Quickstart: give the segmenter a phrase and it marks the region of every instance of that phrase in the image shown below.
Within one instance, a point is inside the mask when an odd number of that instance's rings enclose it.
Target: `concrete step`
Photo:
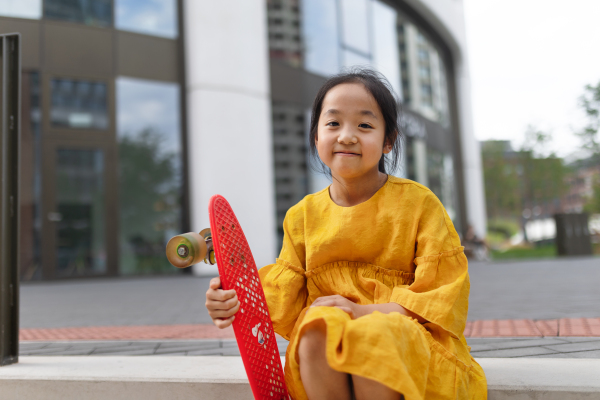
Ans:
[[[252,395],[240,357],[178,356],[38,356],[20,357],[19,364],[0,368],[0,399],[5,400],[66,400],[73,399],[96,400],[155,400],[163,399],[193,400],[253,399]],[[489,388],[489,400],[559,400],[600,399],[600,359],[535,359],[531,358],[507,359],[482,358],[478,360],[486,372]]]

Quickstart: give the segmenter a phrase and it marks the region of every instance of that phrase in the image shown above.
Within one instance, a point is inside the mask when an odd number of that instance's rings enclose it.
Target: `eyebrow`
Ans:
[[[359,113],[362,115],[367,115],[371,116],[376,119],[378,119],[377,117],[372,111],[368,110],[361,110]],[[330,114],[337,115],[342,113],[339,110],[335,109],[329,109],[323,114],[326,115]]]

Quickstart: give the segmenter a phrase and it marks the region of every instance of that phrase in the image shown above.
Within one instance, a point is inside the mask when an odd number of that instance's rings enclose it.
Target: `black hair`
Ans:
[[[331,170],[320,160],[316,147],[316,142],[318,130],[318,123],[324,99],[327,93],[337,85],[348,83],[359,83],[363,85],[376,101],[384,118],[385,126],[384,144],[388,143],[392,145],[392,151],[388,154],[382,154],[378,167],[379,171],[383,173],[393,173],[398,169],[401,159],[403,135],[400,129],[399,118],[400,107],[395,98],[390,84],[383,75],[370,69],[362,68],[354,68],[350,70],[330,77],[318,91],[312,107],[309,138],[309,152],[311,160],[311,168],[316,171],[331,176]]]

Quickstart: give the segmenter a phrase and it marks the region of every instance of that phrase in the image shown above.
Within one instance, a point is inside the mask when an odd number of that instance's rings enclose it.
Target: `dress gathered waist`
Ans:
[[[331,263],[325,264],[307,271],[305,275],[307,279],[313,279],[320,275],[337,270],[344,270],[349,273],[359,273],[363,276],[376,279],[379,277],[394,280],[397,285],[409,285],[413,283],[415,279],[415,274],[409,272],[398,270],[394,270],[363,262],[347,261],[337,261]]]

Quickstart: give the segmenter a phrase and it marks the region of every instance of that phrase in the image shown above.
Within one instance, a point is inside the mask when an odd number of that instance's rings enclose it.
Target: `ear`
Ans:
[[[391,152],[393,147],[393,144],[390,143],[388,139],[386,139],[384,143],[383,152],[385,154],[387,154]]]

